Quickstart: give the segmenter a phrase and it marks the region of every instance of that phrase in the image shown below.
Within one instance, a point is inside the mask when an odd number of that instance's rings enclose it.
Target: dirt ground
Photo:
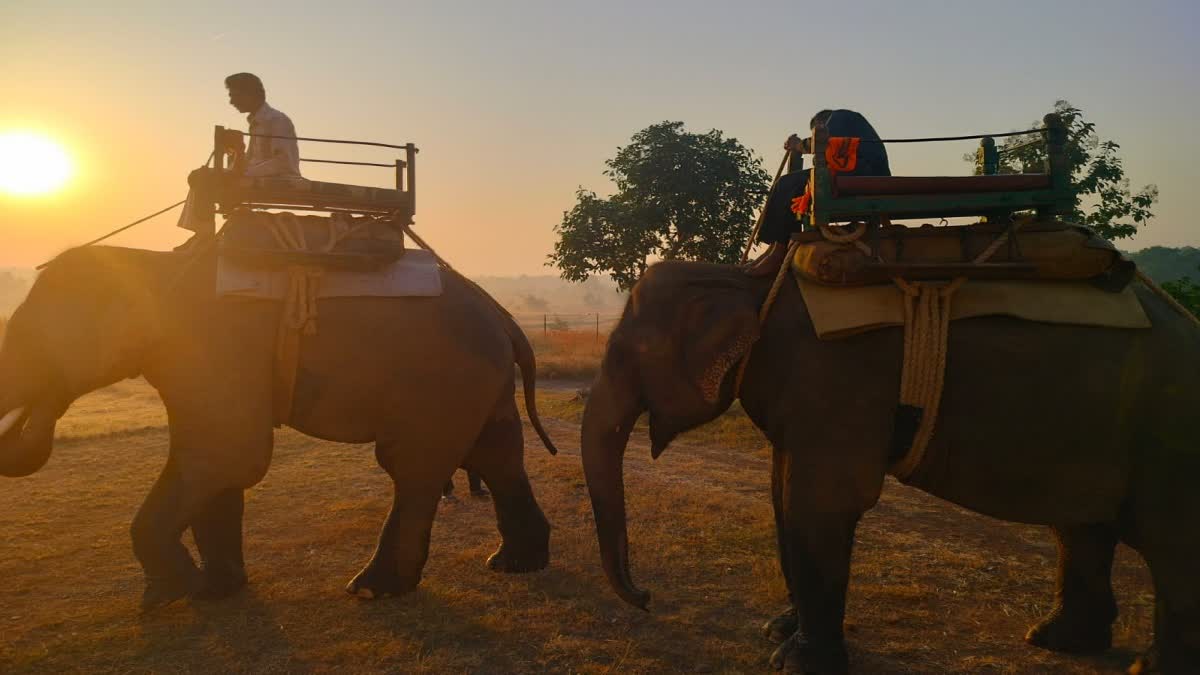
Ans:
[[[345,594],[342,587],[368,559],[390,500],[390,485],[367,447],[332,444],[281,431],[271,472],[247,497],[246,550],[251,586],[237,597],[217,604],[181,603],[144,617],[137,610],[143,581],[129,544],[128,523],[166,457],[165,416],[152,390],[133,380],[84,398],[62,421],[58,446],[47,467],[30,478],[0,481],[0,672],[397,672],[560,673],[769,672],[770,645],[759,634],[759,624],[784,607],[784,588],[775,558],[765,444],[736,411],[679,441],[654,463],[642,434],[637,434],[626,459],[634,579],[654,594],[649,614],[625,606],[603,578],[578,450],[578,405],[572,386],[545,386],[540,405],[562,453],[551,458],[528,430],[526,460],[537,496],[553,526],[551,566],[543,572],[515,577],[490,573],[483,562],[499,542],[490,500],[467,496],[464,473],[457,474],[459,501],[442,503],[420,590],[407,597],[364,602]],[[861,673],[941,673],[1120,672],[1149,641],[1153,596],[1148,574],[1136,553],[1120,549],[1114,575],[1121,609],[1114,650],[1097,658],[1060,657],[1023,644],[1025,629],[1051,607],[1055,548],[1045,529],[1003,523],[969,513],[890,481],[882,501],[862,522],[856,548],[847,624],[853,669]]]

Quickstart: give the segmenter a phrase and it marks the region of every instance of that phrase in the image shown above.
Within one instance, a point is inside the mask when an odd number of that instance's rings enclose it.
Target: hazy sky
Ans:
[[[1200,186],[1200,142],[1192,126],[1200,106],[1200,4],[1192,2],[653,2],[288,2],[58,2],[0,1],[0,130],[35,129],[60,140],[76,158],[79,172],[65,193],[41,199],[0,197],[0,265],[29,265],[184,197],[187,172],[208,157],[213,123],[245,129],[245,120],[227,104],[222,78],[233,71],[255,71],[265,82],[269,103],[291,115],[300,134],[418,144],[418,232],[467,274],[545,274],[554,229],[580,185],[607,194],[603,162],[638,129],[662,120],[680,120],[696,131],[719,128],[752,148],[773,173],[784,138],[822,107],[850,107],[866,113],[884,138],[1024,129],[1062,97],[1082,108],[1103,136],[1120,142],[1132,183],[1159,185],[1158,216],[1129,247],[1200,244],[1200,231],[1192,216]],[[968,143],[892,147],[892,168],[896,174],[968,173],[960,155],[974,148]],[[118,237],[120,244],[164,249],[185,239],[172,214]],[[392,176],[384,169],[303,166],[309,178],[387,186]],[[391,161],[390,151],[301,145],[302,156]]]

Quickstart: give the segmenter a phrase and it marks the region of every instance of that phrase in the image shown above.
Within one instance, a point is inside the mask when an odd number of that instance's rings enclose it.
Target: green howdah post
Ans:
[[[1044,116],[1047,150],[1045,165],[1045,171],[1051,178],[1051,188],[1055,195],[1054,205],[1049,209],[1053,214],[1063,215],[1071,212],[1074,206],[1074,197],[1071,185],[1071,177],[1066,155],[1066,147],[1068,136],[1067,128],[1059,115],[1051,113]]]
[[[813,167],[810,177],[810,183],[812,190],[811,219],[811,225],[815,228],[830,224],[830,214],[822,207],[831,201],[833,196],[833,190],[826,157],[826,152],[829,141],[829,133],[827,127],[821,122],[813,129],[812,145],[813,159]]]

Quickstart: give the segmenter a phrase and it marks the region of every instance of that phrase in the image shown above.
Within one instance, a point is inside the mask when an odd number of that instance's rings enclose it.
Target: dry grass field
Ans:
[[[61,423],[59,443],[47,467],[33,477],[0,482],[0,672],[245,672],[572,673],[767,672],[770,647],[759,635],[758,625],[783,607],[784,589],[774,556],[767,455],[762,440],[738,410],[680,440],[657,462],[651,461],[643,433],[636,433],[626,461],[634,579],[655,594],[648,614],[619,602],[602,576],[578,450],[580,406],[573,383],[547,382],[538,395],[549,429],[563,452],[551,458],[528,431],[527,464],[539,500],[553,526],[551,567],[521,577],[492,574],[482,564],[498,542],[490,501],[459,493],[459,501],[443,503],[436,520],[425,578],[416,594],[367,602],[346,595],[341,588],[369,557],[389,502],[390,485],[367,447],[320,442],[286,430],[279,433],[273,467],[264,481],[248,493],[245,538],[251,585],[237,597],[217,604],[181,603],[147,616],[137,613],[142,580],[128,540],[128,522],[166,457],[165,417],[152,390],[141,381],[128,381],[79,400]],[[1148,575],[1134,553],[1120,550],[1115,575],[1122,611],[1113,652],[1099,657],[1064,658],[1028,647],[1020,640],[1026,627],[1050,607],[1055,549],[1044,529],[993,522],[889,481],[884,498],[861,526],[849,602],[848,636],[854,669],[863,673],[945,673],[1119,672],[1149,639],[1152,598]]]
[[[537,366],[539,377],[548,379],[587,380],[594,378],[604,351],[607,335],[584,330],[569,331],[553,330],[547,332],[525,329],[530,341],[537,355]]]

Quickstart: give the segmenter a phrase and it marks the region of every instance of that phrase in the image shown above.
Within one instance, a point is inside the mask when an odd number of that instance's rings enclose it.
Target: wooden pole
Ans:
[[[225,127],[218,125],[214,127],[214,147],[213,168],[219,171],[224,170],[224,155],[225,157],[224,147]]]
[[[548,315],[544,313],[544,337],[548,337]]]

